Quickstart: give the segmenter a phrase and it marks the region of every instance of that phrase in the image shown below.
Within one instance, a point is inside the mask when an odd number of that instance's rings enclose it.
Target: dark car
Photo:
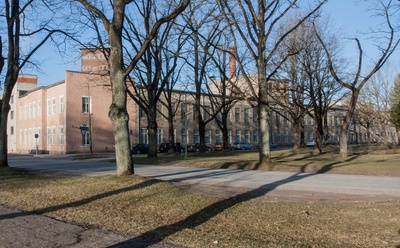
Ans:
[[[146,144],[136,144],[136,145],[132,147],[131,153],[134,154],[144,154],[148,153],[148,145]]]
[[[169,152],[170,148],[170,143],[161,143],[159,146],[159,151],[160,153]],[[180,145],[180,143],[176,143],[174,144],[175,146],[175,151],[179,150],[177,149],[180,148],[182,153],[183,149]]]
[[[187,151],[192,152],[197,152],[201,150],[201,146],[200,143],[195,143],[191,145],[188,145],[187,147]],[[203,147],[205,151],[211,151],[212,149],[212,148],[206,145],[203,146]]]
[[[235,142],[232,146],[232,150],[253,150],[254,148],[255,147],[251,144],[247,142]]]

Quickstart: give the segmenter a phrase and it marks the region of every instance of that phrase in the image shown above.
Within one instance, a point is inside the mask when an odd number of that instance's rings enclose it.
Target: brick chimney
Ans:
[[[229,78],[236,77],[236,58],[235,60],[236,52],[236,48],[234,47],[229,47]]]

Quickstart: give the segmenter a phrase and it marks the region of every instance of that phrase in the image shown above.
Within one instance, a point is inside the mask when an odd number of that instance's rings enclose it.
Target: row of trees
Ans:
[[[103,48],[109,63],[110,83],[112,91],[112,103],[110,107],[109,116],[112,121],[116,147],[117,175],[121,176],[135,173],[129,147],[128,115],[126,109],[127,96],[131,97],[146,114],[149,133],[149,157],[157,156],[156,136],[157,124],[157,105],[161,103],[168,109],[169,139],[173,142],[173,120],[178,110],[186,101],[172,92],[177,90],[190,91],[195,101],[194,105],[199,129],[200,143],[204,145],[206,125],[218,115],[217,122],[221,129],[225,146],[227,146],[228,129],[227,122],[229,112],[237,100],[247,101],[251,107],[257,110],[260,138],[259,163],[271,163],[269,141],[270,127],[269,112],[277,107],[290,114],[286,118],[294,123],[295,147],[301,146],[300,130],[303,117],[307,114],[313,117],[316,124],[317,152],[321,151],[323,135],[327,133],[326,117],[329,109],[338,99],[347,98],[349,104],[342,124],[340,142],[342,157],[347,156],[347,132],[350,122],[355,116],[356,105],[361,89],[384,64],[397,47],[399,41],[391,21],[398,7],[391,1],[379,1],[380,7],[374,12],[382,15],[385,27],[373,33],[380,54],[370,70],[364,73],[363,52],[360,40],[354,39],[360,55],[355,72],[349,71],[340,54],[338,37],[327,32],[330,24],[321,22],[322,7],[327,0],[303,1],[274,0],[260,1],[210,1],[206,0],[190,1],[137,1],[115,0],[108,3],[96,3],[84,0],[73,0],[64,2],[28,1],[21,6],[19,0],[6,0],[6,6],[3,10],[7,26],[11,28],[7,40],[6,52],[10,55],[0,61],[7,61],[6,73],[3,94],[0,141],[0,165],[7,165],[6,126],[11,91],[21,68],[29,61],[30,56],[25,56],[23,61],[18,53],[21,43],[11,44],[12,40],[32,34],[37,34],[16,21],[27,16],[25,11],[36,8],[41,4],[51,13],[59,13],[58,8],[68,9],[72,13],[80,13],[70,23],[75,26],[60,30],[50,27],[51,19],[37,24],[38,30],[48,30],[48,34],[31,53],[35,52],[48,40],[55,41],[52,37],[57,32],[85,46]],[[89,37],[80,37],[72,32],[78,28],[85,30]],[[209,97],[210,107],[201,103],[204,96]],[[234,59],[236,66],[227,71],[230,59]],[[275,84],[279,89],[272,87],[274,79],[286,84]],[[288,92],[289,97],[282,99],[281,91]],[[163,94],[165,101],[159,101]]]

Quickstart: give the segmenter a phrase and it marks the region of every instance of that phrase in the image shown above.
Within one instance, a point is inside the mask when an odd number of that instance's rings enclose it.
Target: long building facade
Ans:
[[[37,87],[38,77],[30,75],[20,75],[11,98],[11,108],[8,121],[8,152],[13,153],[41,153],[60,154],[89,152],[90,148],[94,152],[115,152],[111,121],[108,116],[109,107],[111,103],[111,89],[108,74],[108,65],[102,51],[94,49],[81,49],[81,71],[66,71],[64,80],[45,87]],[[258,145],[259,138],[257,112],[244,101],[238,101],[230,111],[229,120],[228,142],[232,143],[242,141]],[[191,103],[194,102],[191,93],[179,92],[175,94],[186,94],[185,108],[179,107],[174,120],[174,131],[175,141],[184,144],[198,143],[200,141],[195,112]],[[271,140],[281,146],[288,146],[293,145],[293,129],[288,116],[280,111],[270,112]],[[136,143],[148,143],[147,120],[133,100],[129,99],[127,105],[130,118],[129,125],[132,145]],[[367,137],[367,130],[356,123],[349,133],[350,142],[364,143],[368,140],[382,141],[383,132],[386,132],[389,142],[397,142],[397,132],[389,123],[384,131],[375,126],[371,133],[372,137]],[[339,127],[343,112],[339,110],[332,110],[328,115],[329,142],[336,145],[339,141]],[[210,121],[206,128],[205,143],[211,146],[222,142],[222,133],[215,121]],[[168,133],[169,125],[161,113],[157,118],[158,127],[157,138],[158,143],[169,142]],[[305,142],[315,140],[315,129],[312,117],[304,116],[303,128]],[[167,109],[160,103],[157,110],[166,114]],[[209,102],[204,95],[203,104]]]

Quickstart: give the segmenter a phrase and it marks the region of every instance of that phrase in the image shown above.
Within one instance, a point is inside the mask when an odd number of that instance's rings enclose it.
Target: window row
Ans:
[[[233,131],[228,129],[228,143],[238,142],[243,141],[256,144],[258,143],[259,137],[258,130],[237,130]],[[200,143],[200,137],[198,129],[189,130],[189,129],[182,128],[180,135],[181,140],[177,139],[176,130],[174,130],[174,135],[175,139],[174,142],[180,142],[183,144]],[[217,144],[223,142],[222,131],[219,129],[212,130],[207,128],[205,131],[205,144]],[[148,144],[148,128],[141,128],[140,132],[139,143]],[[157,144],[162,143],[167,141],[164,138],[164,130],[161,128],[157,128]],[[188,134],[191,133],[191,136]]]
[[[27,105],[23,106],[19,108],[19,120],[24,120],[42,116],[41,115],[41,100],[30,103]],[[11,119],[15,118],[14,117],[14,113],[11,113],[10,116]]]
[[[19,143],[20,145],[31,146],[41,145],[41,128],[31,128],[27,129],[20,129],[19,132]],[[48,127],[47,126],[45,136],[46,134],[46,145],[54,145],[58,144],[59,146],[63,146],[64,144],[64,127],[60,126],[57,128],[53,126],[54,127]],[[58,137],[58,141],[57,142],[56,137]]]

